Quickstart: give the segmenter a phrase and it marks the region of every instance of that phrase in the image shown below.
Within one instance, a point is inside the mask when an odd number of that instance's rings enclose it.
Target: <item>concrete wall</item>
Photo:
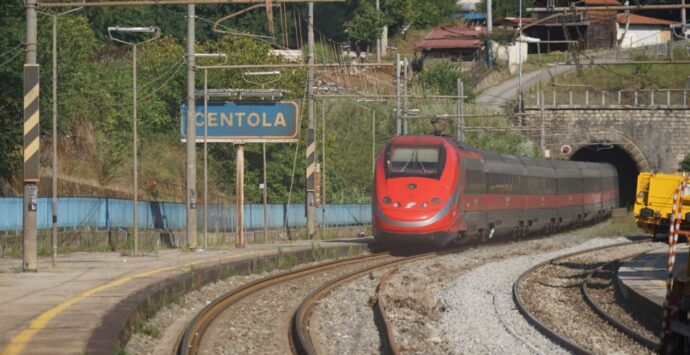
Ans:
[[[587,145],[601,143],[617,144],[631,155],[642,171],[652,169],[664,172],[674,172],[685,155],[690,153],[690,109],[686,107],[668,107],[630,108],[610,106],[606,108],[546,108],[542,115],[540,109],[533,107],[526,108],[525,124],[531,129],[535,129],[535,143],[539,145],[540,130],[542,117],[544,120],[546,143],[552,157],[569,158],[559,153],[559,148],[566,143],[572,146],[572,152],[576,152],[578,148]]]
[[[659,43],[665,43],[670,37],[670,31],[668,27],[656,26],[652,26],[630,25],[627,33],[621,45],[622,48],[631,48],[655,45]],[[626,26],[618,24],[618,33],[617,37],[620,41]]]
[[[516,42],[510,46],[506,46],[494,45],[496,49],[494,55],[497,63],[507,64],[510,73],[513,74],[517,72],[519,67],[519,61],[521,57],[523,63],[527,60],[528,54],[528,44],[524,42]]]

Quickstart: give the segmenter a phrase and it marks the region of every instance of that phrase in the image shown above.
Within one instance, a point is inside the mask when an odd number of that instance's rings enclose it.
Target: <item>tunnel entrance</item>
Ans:
[[[627,151],[617,145],[605,144],[593,144],[581,148],[572,155],[570,159],[574,161],[599,162],[612,164],[616,169],[618,174],[619,196],[619,207],[623,207],[632,208],[635,198],[637,179],[640,171],[636,162]]]

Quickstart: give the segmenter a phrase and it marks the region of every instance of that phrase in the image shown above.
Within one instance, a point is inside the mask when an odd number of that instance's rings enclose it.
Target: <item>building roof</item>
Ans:
[[[437,27],[427,34],[423,40],[416,45],[416,49],[426,50],[433,49],[475,49],[484,46],[484,41],[480,39],[480,34],[487,32],[485,26],[468,27],[460,26],[454,27]]]
[[[635,14],[629,14],[630,25],[645,25],[662,26],[666,26],[676,23],[669,20],[649,17]],[[619,24],[625,24],[627,20],[625,14],[617,14],[617,20]]]

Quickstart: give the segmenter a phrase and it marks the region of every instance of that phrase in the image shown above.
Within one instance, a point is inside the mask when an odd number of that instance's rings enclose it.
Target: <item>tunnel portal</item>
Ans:
[[[595,144],[583,146],[569,158],[574,161],[599,162],[608,163],[616,168],[618,175],[619,197],[619,207],[632,208],[635,198],[637,179],[640,171],[638,165],[629,153],[618,145],[608,144]]]

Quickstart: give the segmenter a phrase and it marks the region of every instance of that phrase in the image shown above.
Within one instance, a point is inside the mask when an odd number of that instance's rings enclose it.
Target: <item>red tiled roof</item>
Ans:
[[[436,49],[479,48],[483,46],[485,42],[479,39],[480,33],[486,33],[486,27],[482,26],[476,27],[438,27],[429,32],[423,40],[416,45],[416,49]]]
[[[676,23],[669,20],[649,17],[635,14],[630,14],[630,25],[651,25],[666,26]],[[617,20],[619,24],[625,24],[627,20],[625,14],[617,14]]]

